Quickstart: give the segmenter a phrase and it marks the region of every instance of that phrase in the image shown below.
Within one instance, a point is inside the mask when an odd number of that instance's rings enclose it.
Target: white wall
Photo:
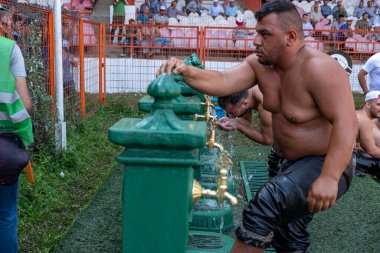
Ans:
[[[106,63],[106,93],[117,93],[140,92],[145,93],[147,88],[151,81],[155,79],[155,74],[157,70],[165,60],[150,60],[142,59],[120,58],[107,58]],[[96,58],[86,58],[85,61],[86,69],[85,76],[86,84],[85,82],[86,92],[94,93],[98,93],[98,62]],[[222,62],[208,61],[206,64],[206,69],[221,70],[233,67],[239,63],[237,62]],[[353,91],[362,92],[357,79],[357,74],[350,76],[351,88]],[[353,64],[353,73],[358,73],[362,66],[358,64]],[[77,71],[76,75],[79,81],[79,74]]]

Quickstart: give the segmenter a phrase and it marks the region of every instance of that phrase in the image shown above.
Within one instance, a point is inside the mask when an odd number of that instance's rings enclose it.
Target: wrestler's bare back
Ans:
[[[295,160],[299,158],[311,155],[324,155],[327,153],[332,127],[330,123],[321,113],[310,92],[309,87],[319,85],[315,78],[307,74],[307,69],[313,61],[321,61],[320,64],[335,64],[330,59],[326,59],[327,56],[305,49],[300,58],[290,69],[282,73],[271,66],[265,66],[258,63],[256,57],[252,56],[247,59],[251,65],[255,73],[257,82],[263,94],[264,99],[263,108],[272,113],[272,120],[274,144],[278,154],[283,156],[290,160]]]

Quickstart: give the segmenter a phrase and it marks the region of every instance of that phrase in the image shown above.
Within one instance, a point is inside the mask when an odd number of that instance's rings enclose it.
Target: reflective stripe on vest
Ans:
[[[18,98],[20,98],[18,94],[19,93],[15,93],[11,94],[11,93],[0,92],[0,103],[11,104],[15,102]]]
[[[23,141],[26,146],[33,142],[33,136],[31,119],[29,114],[25,107],[25,106],[16,89],[16,81],[10,70],[10,67],[12,52],[15,42],[6,38],[0,36],[0,131],[11,131],[19,135],[23,140]]]

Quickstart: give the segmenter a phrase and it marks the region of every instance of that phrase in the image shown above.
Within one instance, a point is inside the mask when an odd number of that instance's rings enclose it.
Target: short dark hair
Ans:
[[[221,108],[226,109],[226,106],[230,104],[232,105],[236,105],[241,102],[242,102],[242,100],[248,97],[248,90],[244,90],[244,91],[233,93],[233,94],[221,97],[218,97],[218,103]]]
[[[302,24],[302,20],[299,13],[294,5],[291,1],[287,0],[272,0],[272,1],[265,3],[260,10],[255,13],[255,17],[257,21],[261,21],[264,17],[272,13],[276,13],[281,21],[279,25],[280,25],[283,31],[287,31],[289,28],[293,28],[297,30],[301,34],[303,34]]]

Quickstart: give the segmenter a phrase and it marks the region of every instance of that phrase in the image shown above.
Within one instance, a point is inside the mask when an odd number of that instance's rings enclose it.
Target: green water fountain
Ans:
[[[196,115],[200,115],[204,114],[204,104],[203,104],[205,97],[204,95],[193,89],[183,82],[182,75],[171,74],[171,76],[174,80],[179,86],[181,90],[181,94],[177,96],[172,100],[175,105],[173,109],[177,116],[182,119],[192,119]],[[151,107],[154,101],[154,97],[147,95],[142,98],[138,101],[138,106],[141,111],[147,112],[151,112]],[[194,66],[200,68],[204,68],[199,58],[196,54],[192,54],[189,58],[184,59],[184,63],[188,65]]]
[[[120,120],[109,129],[109,138],[112,142],[125,147],[124,151],[117,156],[117,160],[125,165],[123,189],[123,218],[122,253],[164,253],[229,252],[233,239],[219,233],[193,231],[189,232],[189,222],[191,218],[192,202],[204,197],[217,199],[219,206],[227,199],[232,203],[236,203],[236,199],[227,192],[227,169],[221,169],[217,188],[215,191],[203,189],[199,183],[193,179],[193,166],[199,165],[199,149],[205,146],[207,133],[207,126],[205,122],[180,120],[173,111],[175,104],[171,101],[181,93],[181,89],[169,75],[163,74],[151,83],[148,88],[148,94],[154,98],[150,114],[143,119],[131,118],[125,118]]]

